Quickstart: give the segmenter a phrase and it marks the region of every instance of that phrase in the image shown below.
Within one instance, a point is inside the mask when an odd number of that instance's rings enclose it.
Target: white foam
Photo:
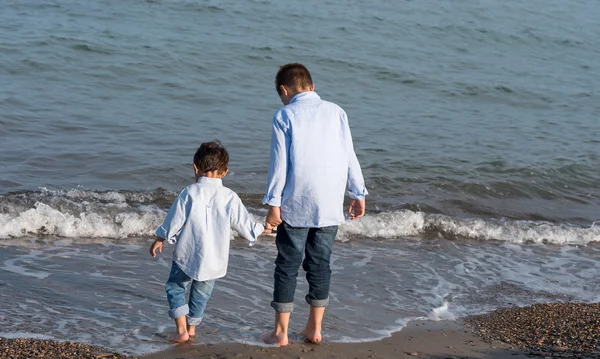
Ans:
[[[47,190],[41,193],[51,198],[39,198],[41,194],[31,194],[28,198],[43,199],[30,208],[12,207],[9,212],[0,214],[0,238],[16,238],[34,235],[48,235],[69,238],[98,238],[121,239],[131,237],[152,236],[155,230],[162,222],[166,214],[165,210],[147,202],[138,202],[136,206],[131,206],[126,202],[135,196],[138,200],[152,200],[161,195],[156,193],[145,194],[141,193],[98,192],[75,190],[64,192]],[[347,241],[356,238],[376,238],[389,239],[437,235],[448,238],[463,238],[481,240],[494,240],[518,243],[530,243],[575,244],[583,245],[600,240],[600,226],[593,224],[589,227],[580,227],[562,223],[553,223],[538,221],[524,221],[503,219],[460,218],[437,214],[430,214],[408,210],[400,210],[369,215],[354,221],[348,220],[340,227],[338,240]],[[264,209],[250,209],[258,221],[264,220]]]
[[[342,238],[350,236],[364,236],[372,238],[391,238],[411,236],[415,236],[421,233],[426,223],[425,216],[422,212],[402,211],[396,212],[383,212],[376,215],[372,215],[366,216],[358,220],[350,220],[345,222],[340,229],[340,234]]]
[[[364,217],[358,220],[345,222],[340,228],[340,240],[345,241],[353,237],[382,238],[392,238],[413,237],[428,233],[433,233],[445,237],[504,241],[516,243],[531,243],[576,244],[583,245],[593,242],[600,242],[600,226],[593,224],[589,227],[579,227],[566,224],[557,224],[546,222],[524,221],[503,219],[455,218],[443,215],[403,210],[395,212],[385,212]]]
[[[36,203],[35,207],[20,213],[15,217],[5,214],[0,214],[0,238],[28,236],[34,234],[52,235],[71,238],[77,237],[90,238],[125,238],[131,236],[151,236],[164,218],[165,213],[157,210],[143,213],[129,212],[122,212],[114,216],[109,213],[83,212],[76,214],[64,213],[44,203]]]
[[[435,308],[433,308],[428,317],[428,319],[436,321],[443,320],[453,319],[457,318],[449,311],[449,303],[445,300],[442,306]]]

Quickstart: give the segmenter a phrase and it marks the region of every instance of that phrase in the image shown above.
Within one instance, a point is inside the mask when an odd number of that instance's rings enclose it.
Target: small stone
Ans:
[[[420,354],[416,352],[411,352],[406,354],[409,354],[407,355],[413,356],[417,356]]]

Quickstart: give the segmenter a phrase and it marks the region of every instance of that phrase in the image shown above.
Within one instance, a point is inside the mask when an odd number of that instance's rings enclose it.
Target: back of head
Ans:
[[[216,141],[202,143],[200,147],[197,150],[194,156],[194,163],[199,170],[200,173],[204,173],[212,171],[216,171],[220,173],[227,171],[228,167],[229,157],[227,150],[223,147],[219,141],[215,140]]]
[[[299,63],[290,63],[280,67],[275,79],[276,90],[281,96],[281,86],[283,85],[294,92],[301,92],[311,88],[313,84],[312,78],[307,68],[303,65]]]

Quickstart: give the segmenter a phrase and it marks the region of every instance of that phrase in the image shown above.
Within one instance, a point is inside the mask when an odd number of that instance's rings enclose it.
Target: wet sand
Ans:
[[[471,330],[459,322],[449,321],[441,322],[415,322],[390,337],[379,341],[359,343],[324,343],[317,345],[295,342],[286,347],[264,347],[242,344],[195,345],[191,343],[179,344],[168,350],[162,352],[145,355],[140,359],[190,359],[195,358],[246,359],[299,358],[306,359],[329,358],[435,358],[443,359],[452,358],[483,358],[514,359],[527,358],[524,352],[511,350],[509,346],[501,344],[496,345],[488,343],[475,336]]]

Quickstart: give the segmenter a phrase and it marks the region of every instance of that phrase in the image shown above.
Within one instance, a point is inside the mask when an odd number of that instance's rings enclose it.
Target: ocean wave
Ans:
[[[161,224],[176,193],[164,190],[148,191],[94,191],[84,190],[54,191],[45,189],[41,191],[16,193],[0,197],[0,239],[36,236],[41,237],[53,236],[71,238],[100,238],[121,239],[132,237],[152,236],[156,228]],[[519,220],[503,218],[465,218],[421,211],[412,208],[371,213],[357,221],[346,221],[340,228],[339,241],[368,239],[431,238],[443,238],[453,240],[468,239],[486,241],[503,241],[517,243],[538,243],[564,245],[584,245],[600,241],[600,226],[594,223],[588,227],[564,223],[555,223],[547,221]],[[264,221],[265,209],[253,207],[251,202],[249,208],[257,220]],[[247,195],[249,199],[255,196]]]
[[[386,212],[367,216],[358,221],[349,221],[340,227],[341,239],[349,239],[359,237],[389,239],[407,237],[438,237],[452,240],[461,239],[469,239],[487,241],[500,241],[516,243],[536,243],[566,245],[584,245],[600,241],[600,225],[593,224],[589,227],[584,227],[563,223],[554,223],[542,221],[531,221],[504,219],[460,218],[439,214],[431,214],[406,210]]]

